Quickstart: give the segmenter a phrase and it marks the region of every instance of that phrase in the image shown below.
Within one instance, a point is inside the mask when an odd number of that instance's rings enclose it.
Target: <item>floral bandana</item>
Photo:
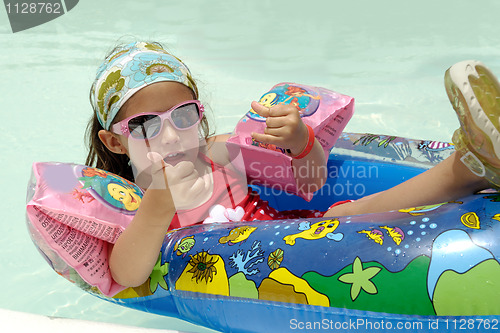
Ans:
[[[172,81],[181,83],[192,89],[197,97],[198,93],[188,67],[179,59],[167,53],[160,45],[142,42],[128,44],[128,45],[115,49],[105,60],[98,69],[91,91],[91,102],[100,122],[104,129],[108,131],[114,118],[125,102],[139,90],[153,83],[164,81]]]

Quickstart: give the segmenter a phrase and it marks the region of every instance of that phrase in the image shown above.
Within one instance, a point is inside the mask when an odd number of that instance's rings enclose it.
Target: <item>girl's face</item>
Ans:
[[[198,156],[200,141],[198,133],[199,125],[185,130],[177,130],[168,119],[164,121],[162,129],[159,135],[150,140],[138,140],[131,137],[127,138],[122,135],[118,136],[120,141],[127,151],[127,154],[139,174],[148,169],[151,165],[151,161],[146,157],[149,152],[156,152],[161,155],[166,163],[173,166],[182,161],[190,161],[194,163]],[[194,99],[192,91],[182,84],[175,82],[159,82],[148,86],[140,90],[135,94],[125,103],[116,117],[116,122],[140,113],[147,112],[163,112],[182,102]]]

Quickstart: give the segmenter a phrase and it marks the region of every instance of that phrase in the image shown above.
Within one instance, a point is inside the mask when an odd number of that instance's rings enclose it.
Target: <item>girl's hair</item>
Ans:
[[[108,150],[108,148],[103,144],[98,135],[99,131],[104,129],[100,123],[97,116],[97,110],[94,109],[93,115],[87,125],[85,136],[85,143],[88,148],[88,153],[85,164],[114,173],[130,181],[134,181],[134,176],[129,158],[126,154],[116,154]],[[204,113],[200,123],[200,131],[206,141],[209,136],[213,135],[210,130],[208,121]],[[193,95],[198,97],[198,91],[196,83],[193,79],[192,84],[194,88]],[[104,58],[107,58],[116,50],[122,46],[117,46]],[[161,44],[155,42],[154,44],[161,46]],[[92,88],[89,94],[92,95]],[[91,105],[93,105],[91,96]]]

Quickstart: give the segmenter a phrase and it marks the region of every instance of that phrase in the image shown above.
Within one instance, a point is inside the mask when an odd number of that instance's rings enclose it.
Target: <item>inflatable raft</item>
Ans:
[[[451,332],[466,331],[487,332],[500,329],[500,241],[500,193],[490,191],[449,202],[382,213],[330,218],[223,223],[191,226],[167,233],[156,265],[148,281],[139,287],[122,290],[111,296],[106,296],[96,287],[88,284],[73,268],[59,258],[42,234],[41,218],[29,218],[28,223],[33,240],[55,270],[81,288],[103,299],[131,308],[179,318],[222,332],[272,332],[324,330],[344,332]],[[324,210],[335,201],[354,199],[389,188],[418,174],[449,156],[454,150],[452,144],[367,134],[342,134],[329,157],[327,183],[308,204],[302,199],[262,187],[255,188],[273,206],[281,210],[303,207]],[[34,178],[29,186],[30,200],[37,189],[37,182]]]

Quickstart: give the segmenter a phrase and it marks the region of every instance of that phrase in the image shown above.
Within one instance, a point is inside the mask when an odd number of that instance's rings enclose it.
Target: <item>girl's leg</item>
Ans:
[[[441,163],[421,174],[395,187],[360,200],[333,207],[324,216],[340,216],[380,212],[444,202],[456,199],[483,189],[493,186],[500,187],[500,85],[497,79],[485,65],[476,61],[464,61],[451,67],[445,74],[445,85],[448,96],[458,116],[461,127],[455,132],[453,139],[457,152]]]
[[[434,167],[407,181],[387,190],[353,202],[344,204],[331,208],[324,216],[329,217],[381,212],[444,202],[451,201],[489,187],[491,186],[485,179],[474,174],[460,161],[460,155],[454,152],[450,157]]]

